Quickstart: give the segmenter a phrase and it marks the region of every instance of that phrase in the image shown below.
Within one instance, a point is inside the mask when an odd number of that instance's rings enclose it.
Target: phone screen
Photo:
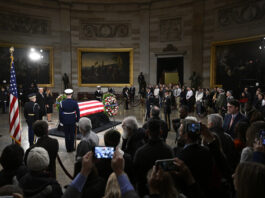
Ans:
[[[190,132],[194,132],[192,133],[199,132],[200,132],[201,128],[201,127],[200,123],[189,123],[187,126],[187,131]]]
[[[114,151],[114,147],[95,147],[95,152],[94,150],[95,156],[98,159],[109,159],[113,158]]]
[[[174,159],[167,159],[165,160],[157,160],[155,163],[156,166],[160,166],[164,171],[170,171],[177,170],[177,167],[174,163]]]
[[[260,139],[262,140],[262,144],[265,145],[265,130],[264,129],[260,131]]]

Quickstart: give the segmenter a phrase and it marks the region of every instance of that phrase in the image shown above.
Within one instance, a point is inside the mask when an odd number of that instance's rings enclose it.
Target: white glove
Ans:
[[[76,121],[76,127],[80,126],[79,125],[78,121],[77,123]]]
[[[58,124],[61,126],[63,126],[63,124],[61,123]]]

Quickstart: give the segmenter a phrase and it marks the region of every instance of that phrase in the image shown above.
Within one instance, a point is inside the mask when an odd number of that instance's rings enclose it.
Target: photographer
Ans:
[[[89,151],[86,155],[84,155],[82,162],[82,168],[80,172],[75,178],[69,186],[63,196],[63,198],[73,198],[71,197],[81,198],[82,194],[83,193],[81,193],[85,185],[87,178],[91,173],[93,169],[94,164],[93,159],[93,152]],[[128,178],[124,171],[124,160],[122,156],[118,150],[116,150],[113,156],[113,158],[111,162],[111,166],[118,180],[118,181],[122,195],[122,197],[127,198],[139,198],[139,197],[135,191]]]
[[[163,197],[172,198],[182,198],[186,197],[193,198],[203,198],[205,197],[202,192],[199,185],[196,182],[191,172],[184,162],[177,158],[167,160],[161,160],[163,164],[162,166],[157,163],[159,161],[156,161],[156,166],[149,170],[147,178],[148,182],[149,196],[144,197],[147,198]],[[185,188],[181,187],[185,184]]]
[[[210,190],[211,188],[213,165],[213,159],[209,150],[209,149],[199,144],[200,138],[200,130],[198,127],[201,125],[195,121],[197,119],[192,117],[188,117],[182,121],[179,130],[179,135],[184,144],[184,147],[176,157],[182,160],[190,169],[192,174],[201,187],[206,197],[213,197]]]

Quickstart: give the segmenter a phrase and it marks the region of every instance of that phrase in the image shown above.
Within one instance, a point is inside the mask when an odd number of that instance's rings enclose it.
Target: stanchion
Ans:
[[[72,180],[73,180],[73,176],[70,174],[64,166],[59,156],[59,154],[57,154],[57,159],[61,167],[66,175]]]
[[[76,151],[77,147],[76,149],[77,146],[77,142],[76,144],[77,140],[77,129],[78,127],[76,125],[75,130],[75,137],[74,148]]]

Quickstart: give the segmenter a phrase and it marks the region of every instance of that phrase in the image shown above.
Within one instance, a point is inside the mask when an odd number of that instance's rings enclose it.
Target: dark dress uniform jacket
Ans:
[[[36,95],[36,101],[39,105],[40,107],[39,116],[42,120],[42,116],[45,116],[46,114],[46,106],[45,108],[46,100],[46,96],[44,94],[40,94],[39,91]]]
[[[26,101],[24,108],[24,116],[28,125],[32,125],[35,121],[39,119],[39,106],[38,104],[31,101],[27,102]]]
[[[69,99],[65,99],[67,100],[63,100],[60,104],[59,113],[59,118],[60,122],[64,125],[72,125],[79,121],[80,116],[80,112],[78,104],[75,100]]]

